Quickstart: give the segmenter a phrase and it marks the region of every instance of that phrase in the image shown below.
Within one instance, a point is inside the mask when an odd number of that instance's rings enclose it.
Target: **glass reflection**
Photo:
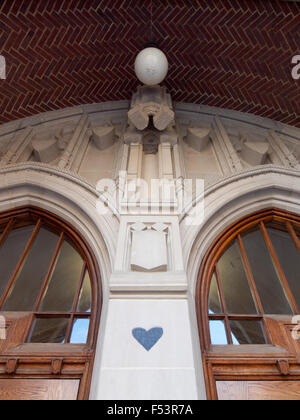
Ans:
[[[39,318],[35,320],[29,340],[29,342],[34,343],[64,343],[65,341],[69,320],[68,318]]]
[[[300,309],[300,271],[294,268],[299,267],[300,259],[300,255],[297,249],[295,244],[290,235],[286,232],[269,227],[268,226],[267,230],[275,250],[281,266],[288,281],[289,285],[297,303]]]
[[[224,321],[215,320],[211,320],[209,323],[210,327],[211,343],[213,345],[226,345],[228,344],[225,327]]]
[[[91,311],[91,304],[92,298],[91,283],[89,273],[87,272],[85,276],[82,288],[79,299],[78,305],[77,312],[84,313],[90,313]]]
[[[71,336],[70,343],[75,344],[86,344],[89,330],[90,319],[81,319],[77,318],[74,322]]]
[[[41,228],[18,275],[14,283],[14,285],[2,309],[5,311],[33,311],[35,303],[48,271],[58,240],[58,236],[55,234],[43,228]]]
[[[275,268],[266,244],[260,229],[244,234],[243,241],[258,291],[263,305],[264,311],[267,314],[280,314],[289,315],[293,313],[289,303],[284,292],[284,290]]]
[[[31,236],[33,232],[34,226],[27,226],[21,228],[15,229],[11,231],[4,243],[0,249],[0,298],[3,293],[14,271]]]
[[[221,257],[217,265],[219,272],[221,284],[226,304],[227,313],[232,314],[257,314],[257,310],[255,305],[250,287],[244,266],[238,243],[237,240],[229,246],[229,247]]]
[[[230,320],[230,325],[233,342],[233,344],[237,345],[256,344],[267,344],[266,339],[261,321],[241,320]]]
[[[210,290],[209,301],[209,314],[218,314],[222,313],[222,308],[221,308],[219,292],[217,282],[216,275],[214,274],[212,278]]]
[[[58,312],[71,312],[73,305],[76,293],[78,289],[83,267],[83,261],[80,255],[74,247],[69,242],[65,241],[62,246],[60,254],[53,273],[47,290],[41,305],[40,310],[42,312],[49,312],[53,311]]]

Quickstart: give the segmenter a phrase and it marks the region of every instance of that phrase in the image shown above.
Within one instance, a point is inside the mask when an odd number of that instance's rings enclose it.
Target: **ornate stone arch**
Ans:
[[[185,218],[189,215],[190,207],[182,214],[180,223],[182,237],[184,260],[187,273],[189,293],[191,297],[190,302],[190,315],[195,328],[193,338],[194,354],[200,382],[202,371],[202,357],[201,352],[202,344],[201,334],[198,333],[198,325],[196,305],[196,297],[200,288],[201,279],[199,275],[201,266],[208,251],[218,236],[236,221],[253,213],[273,208],[300,215],[300,192],[299,171],[275,167],[271,165],[263,168],[256,168],[227,178],[213,185],[206,189],[204,195],[196,198],[193,205],[201,205],[204,196],[205,202],[205,213],[203,222],[201,226],[185,226]]]
[[[0,187],[0,212],[14,208],[28,206],[34,206],[51,212],[71,223],[82,235],[90,245],[101,268],[105,289],[111,272],[116,248],[116,233],[118,229],[118,216],[116,211],[112,212],[108,207],[108,215],[99,215],[96,208],[97,202],[100,198],[95,188],[76,175],[44,164],[28,163],[4,167],[0,172],[2,181]]]
[[[105,320],[109,293],[109,280],[113,269],[119,220],[117,212],[108,208],[107,215],[100,215],[96,210],[97,203],[100,198],[95,188],[76,175],[44,164],[32,163],[12,165],[1,169],[0,202],[0,213],[22,208],[36,208],[54,215],[67,223],[79,233],[89,247],[101,280],[100,288],[102,292],[102,298],[101,321]],[[100,334],[94,338],[97,342],[96,353],[101,352],[103,336],[101,332],[104,328],[105,321],[100,323],[98,318],[97,332]],[[96,374],[94,379],[96,387],[99,379]],[[95,365],[101,357],[95,356]],[[88,398],[86,393],[84,397],[82,393],[80,398]],[[96,371],[97,367],[93,366]]]
[[[186,266],[190,293],[195,296],[198,275],[201,263],[207,251],[214,240],[225,228],[240,218],[257,211],[273,207],[294,213],[300,213],[300,175],[298,170],[279,168],[270,165],[263,168],[256,168],[224,179],[206,189],[204,195],[196,198],[193,204],[194,206],[201,205],[202,200],[205,199],[205,211],[203,223],[199,226],[186,226],[185,219],[189,213],[190,208],[183,212],[180,222],[183,246],[184,261]]]

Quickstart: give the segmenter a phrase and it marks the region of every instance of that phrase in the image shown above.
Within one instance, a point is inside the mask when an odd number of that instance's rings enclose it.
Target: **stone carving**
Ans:
[[[235,173],[243,170],[243,166],[238,154],[233,145],[227,133],[222,121],[220,117],[214,117],[212,136],[213,144],[220,166],[222,170],[225,175]]]
[[[34,155],[37,161],[43,162],[45,163],[49,163],[53,161],[59,157],[60,151],[58,147],[57,141],[55,138],[47,140],[33,139],[32,141],[32,145],[34,153]]]
[[[36,134],[32,139],[31,144],[36,161],[44,163],[48,163],[55,162],[67,147],[68,143],[72,137],[74,131],[64,128],[53,134],[48,138]]]
[[[300,170],[300,164],[293,153],[288,148],[284,142],[281,138],[275,131],[271,131],[268,138],[269,143],[273,151],[277,156],[277,157],[283,165],[284,166],[288,168],[292,168]]]
[[[138,87],[138,92],[134,94],[132,99],[131,108],[128,114],[128,118],[131,124],[137,129],[141,131],[145,130],[149,125],[151,119],[153,119],[153,124],[156,129],[160,131],[163,131],[167,129],[169,125],[174,124],[175,115],[173,109],[171,97],[167,94],[166,89],[159,86],[150,87],[148,86]]]
[[[130,110],[128,113],[128,127],[124,135],[124,143],[129,144],[135,143],[143,144],[143,150],[145,154],[158,154],[158,147],[160,143],[168,143],[174,145],[178,143],[178,136],[175,127],[175,115],[173,109],[172,101],[170,95],[166,93],[166,89],[159,86],[150,87],[144,86],[139,88],[137,93],[133,97]]]
[[[108,124],[101,127],[99,127],[92,129],[92,134],[91,139],[97,147],[100,150],[104,150],[112,146],[116,139],[116,135],[115,128],[112,124]]]
[[[269,151],[269,143],[254,141],[245,134],[241,134],[240,139],[240,155],[243,160],[252,166],[256,166],[265,164]]]
[[[143,328],[136,328],[132,330],[132,334],[136,341],[140,344],[148,351],[150,351],[158,342],[162,337],[163,335],[163,328],[159,327],[156,327],[149,330],[148,331]]]
[[[59,161],[58,166],[60,169],[64,169],[76,171],[78,170],[84,154],[86,150],[90,139],[88,135],[89,125],[89,118],[87,114],[82,114],[71,139],[68,143]]]
[[[152,272],[167,271],[168,267],[167,236],[168,234],[168,226],[164,224],[155,224],[151,226],[141,223],[137,223],[131,226],[132,237],[131,260],[131,269],[135,271]]]
[[[28,152],[26,158],[28,158],[32,152],[31,142],[34,135],[34,129],[30,126],[23,129],[17,133],[16,138],[12,143],[5,155],[2,158],[0,162],[0,166],[5,166],[9,164],[13,164],[18,162],[27,150]]]
[[[208,145],[210,140],[210,135],[211,129],[209,128],[195,128],[191,127],[187,129],[187,134],[185,138],[186,143],[191,147],[196,150],[200,152],[204,150]]]

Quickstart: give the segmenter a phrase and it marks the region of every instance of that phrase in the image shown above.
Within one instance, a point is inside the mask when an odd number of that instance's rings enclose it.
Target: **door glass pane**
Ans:
[[[278,258],[281,266],[288,281],[291,289],[295,298],[296,302],[300,309],[300,272],[299,268],[300,264],[300,254],[295,245],[293,240],[290,235],[286,232],[282,231],[269,227],[267,229],[271,240],[275,249]]]
[[[225,327],[224,321],[213,320],[209,322],[210,327],[211,343],[213,345],[226,345],[228,344]]]
[[[241,320],[231,320],[230,323],[231,331],[233,342],[233,344],[237,345],[256,344],[267,344],[265,336],[263,327],[261,321]]]
[[[26,245],[30,238],[34,228],[34,226],[27,226],[13,230],[12,230],[4,243],[0,249],[0,296],[2,295],[8,282],[11,277],[26,246]]]
[[[32,332],[29,339],[29,342],[34,343],[64,343],[65,341],[69,320],[68,318],[40,318],[35,320],[33,327]]]
[[[31,311],[34,309],[34,305],[39,294],[49,268],[58,240],[58,236],[55,234],[43,228],[41,228],[18,275],[14,283],[14,285],[2,309],[5,311]]]
[[[78,312],[83,312],[90,313],[91,311],[91,301],[92,297],[91,288],[91,283],[88,271],[85,276],[85,277],[79,300],[77,311]]]
[[[60,253],[47,290],[43,299],[40,309],[43,312],[71,312],[73,305],[75,296],[78,289],[83,267],[83,261],[80,255],[74,247],[66,241],[65,241],[62,246],[61,252]]]
[[[215,273],[212,278],[210,290],[209,301],[209,314],[218,314],[222,313],[218,288],[216,277]]]
[[[261,231],[258,229],[254,231],[246,233],[243,237],[243,241],[251,267],[259,294],[264,308],[265,314],[283,314],[288,315],[293,313],[285,294],[283,287],[274,266],[266,244]]]
[[[77,318],[74,322],[71,336],[70,343],[75,344],[84,344],[88,341],[87,340],[89,329],[90,319],[81,319]]]
[[[220,259],[217,265],[219,272],[222,290],[225,298],[227,313],[232,314],[257,314],[256,308],[248,281],[243,262],[238,243],[235,241],[225,252]]]

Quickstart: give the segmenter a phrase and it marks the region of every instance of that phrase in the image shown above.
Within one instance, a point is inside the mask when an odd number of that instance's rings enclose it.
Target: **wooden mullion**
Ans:
[[[300,253],[300,240],[297,235],[292,224],[293,223],[287,222],[286,225],[288,230],[290,234],[291,235],[296,247]]]
[[[285,275],[278,258],[274,247],[268,233],[264,223],[262,221],[260,224],[261,231],[263,235],[269,251],[270,253],[279,275],[283,286],[287,297],[290,303],[295,314],[298,314],[299,312],[298,306],[296,302]]]
[[[75,315],[73,314],[71,314],[69,321],[69,322],[66,334],[66,341],[64,342],[69,343],[70,343],[71,336],[73,327],[74,319],[75,319]]]
[[[53,255],[52,259],[50,263],[49,269],[46,276],[39,295],[38,295],[34,308],[34,312],[38,312],[41,302],[44,296],[44,294],[47,288],[53,272],[53,270],[57,261],[62,245],[64,238],[64,233],[62,232]]]
[[[15,222],[15,220],[14,218],[10,219],[0,237],[0,247],[1,247],[6,239],[12,228]]]
[[[221,304],[222,312],[225,314],[227,314],[227,311],[225,298],[224,296],[222,287],[219,273],[217,265],[215,267],[215,271],[217,282]],[[225,326],[226,333],[228,344],[233,344],[228,316],[226,315],[225,316],[224,318]]]
[[[215,273],[218,287],[220,300],[222,312],[225,314],[227,313],[226,303],[222,288],[221,282],[220,279],[219,271],[217,265],[215,267]]]
[[[30,238],[17,265],[5,290],[0,300],[0,307],[1,309],[12,287],[23,264],[38,233],[40,229],[41,225],[41,219],[38,219],[38,221]]]
[[[238,235],[238,241],[241,254],[244,264],[244,266],[246,270],[247,276],[249,280],[256,306],[260,314],[264,314],[264,310],[263,307],[255,281],[249,261],[246,252],[241,235]]]
[[[77,308],[78,306],[81,290],[83,286],[84,281],[87,269],[87,265],[86,261],[83,265],[82,271],[81,273],[81,277],[79,282],[78,287],[74,301],[73,306],[72,313],[76,313]]]
[[[87,263],[85,262],[82,269],[81,276],[78,286],[78,287],[74,301],[71,316],[69,322],[69,323],[66,334],[66,343],[70,342],[73,326],[74,321],[75,319],[75,315],[78,304],[79,299],[85,276],[87,268]]]
[[[221,320],[225,318],[227,315],[230,320],[262,320],[264,316],[260,315],[253,315],[235,314],[230,315],[224,314],[218,314],[216,315],[209,315],[209,319],[212,320]]]

